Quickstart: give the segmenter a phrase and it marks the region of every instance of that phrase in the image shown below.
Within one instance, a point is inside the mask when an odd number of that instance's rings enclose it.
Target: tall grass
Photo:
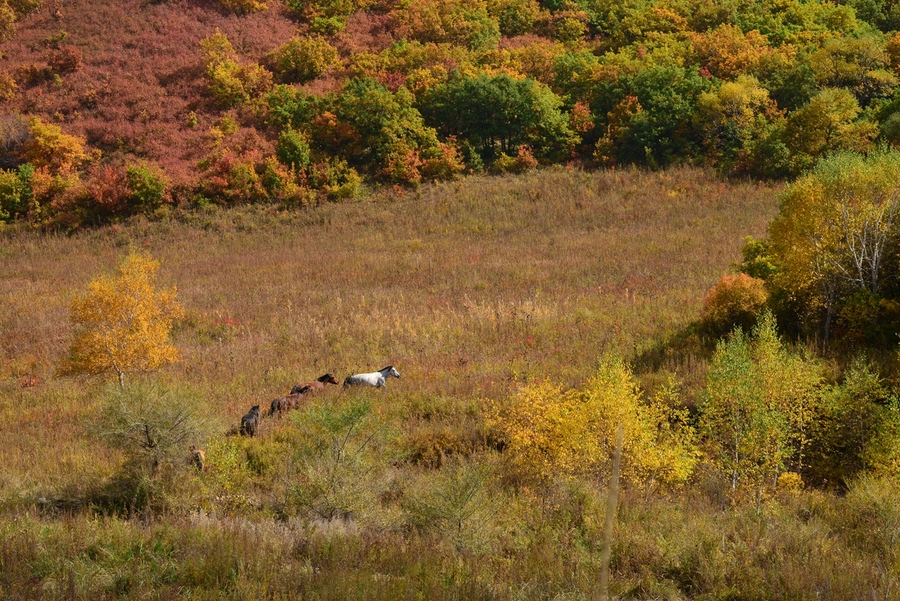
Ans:
[[[140,219],[70,236],[11,230],[0,233],[0,582],[0,596],[31,598],[581,599],[594,593],[601,567],[604,484],[566,479],[539,490],[502,483],[494,468],[502,458],[480,420],[480,399],[505,395],[518,383],[547,377],[577,386],[594,373],[599,355],[609,349],[634,358],[696,319],[703,295],[737,258],[741,237],[762,234],[776,209],[773,189],[754,183],[725,183],[702,171],[580,173],[557,169],[511,178],[476,178],[430,187],[401,198],[379,191],[358,204],[327,204],[291,213],[272,207],[213,209],[152,222]],[[870,480],[841,498],[810,490],[768,500],[760,512],[723,506],[720,484],[701,475],[685,491],[654,495],[623,489],[612,548],[610,597],[650,599],[897,599],[896,483]],[[57,377],[55,370],[69,343],[68,300],[100,269],[109,269],[133,245],[160,259],[162,285],[175,284],[188,315],[174,336],[183,360],[158,377],[197,388],[210,411],[232,426],[249,407],[286,393],[294,383],[331,371],[340,377],[394,363],[403,376],[383,389],[325,390],[300,412],[302,419],[264,419],[258,439],[214,436],[207,447],[207,472],[183,471],[152,510],[129,513],[108,502],[125,459],[90,434],[102,381]],[[350,493],[366,500],[366,511],[330,521],[315,516],[302,482],[327,474],[328,452],[311,448],[309,419],[324,419],[365,403],[379,434],[360,450]],[[667,364],[690,382],[703,372],[703,358]]]

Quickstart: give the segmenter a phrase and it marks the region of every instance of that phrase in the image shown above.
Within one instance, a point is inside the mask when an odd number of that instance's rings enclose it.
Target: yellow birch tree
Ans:
[[[65,373],[116,374],[123,389],[125,373],[153,371],[178,360],[178,351],[170,342],[170,335],[174,321],[183,315],[183,309],[176,300],[177,289],[157,290],[155,281],[159,263],[148,256],[132,252],[120,262],[117,275],[99,275],[91,281],[85,293],[75,298],[71,307],[71,317],[76,329],[69,356],[62,368]]]

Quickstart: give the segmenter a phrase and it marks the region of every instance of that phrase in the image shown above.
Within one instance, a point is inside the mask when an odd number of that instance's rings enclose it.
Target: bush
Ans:
[[[726,275],[709,291],[704,299],[700,319],[706,330],[712,335],[718,337],[726,334],[738,326],[745,331],[751,330],[768,301],[768,294],[763,280],[752,277],[744,273],[734,275]]]
[[[422,531],[436,532],[452,542],[457,550],[484,553],[497,543],[500,536],[497,514],[504,499],[491,489],[491,470],[489,465],[452,460],[437,473],[430,473],[413,481],[403,498],[403,507],[412,526]]]
[[[145,211],[150,211],[159,207],[165,198],[168,182],[163,172],[157,165],[146,162],[140,162],[128,166],[125,171],[130,200],[135,207]]]
[[[205,409],[207,404],[198,392],[184,385],[165,385],[153,380],[137,380],[125,389],[113,385],[104,391],[97,432],[112,446],[122,451],[133,468],[154,473],[164,464],[179,467],[187,464],[188,448],[190,444],[203,445],[215,424]]]
[[[564,392],[560,386],[547,382],[525,386],[507,403],[486,402],[485,421],[505,444],[513,473],[520,477],[545,481],[561,476],[609,474],[617,430],[620,424],[624,427],[623,473],[625,478],[650,486],[656,481],[671,484],[682,484],[690,475],[696,462],[692,428],[688,425],[687,416],[672,403],[644,401],[630,370],[621,360],[604,358],[597,373],[583,388]]]
[[[121,216],[132,213],[135,208],[129,203],[130,195],[128,187],[128,180],[124,167],[110,165],[98,165],[89,170],[88,179],[85,185],[84,208],[89,213],[85,217],[93,221],[105,219],[116,216]]]
[[[262,0],[217,0],[220,4],[228,10],[240,14],[247,14],[262,11],[268,8],[266,1]]]
[[[0,115],[0,167],[7,169],[14,169],[20,164],[22,152],[31,140],[31,129],[26,119],[19,115]]]
[[[436,180],[448,180],[452,179],[463,172],[466,166],[458,149],[455,144],[455,139],[451,138],[446,143],[439,143],[439,150],[437,156],[426,159],[422,162],[421,171],[423,177],[427,179]]]
[[[191,458],[189,450],[190,445],[202,445],[218,425],[206,410],[207,404],[197,391],[184,385],[166,385],[152,380],[136,381],[126,389],[111,386],[102,393],[103,400],[98,418],[92,429],[112,447],[122,452],[126,460],[119,474],[107,489],[113,503],[123,505],[130,510],[166,505],[166,491],[183,486],[183,474],[189,467]]]
[[[237,204],[253,202],[265,199],[267,195],[258,172],[255,157],[251,156],[246,156],[228,152],[213,161],[204,178],[204,191],[206,196],[227,204]]]
[[[345,200],[357,197],[361,192],[362,179],[357,172],[344,161],[340,159],[331,159],[326,161],[313,164],[310,170],[310,183],[313,188],[323,190],[330,200]]]
[[[524,173],[537,167],[537,161],[534,157],[530,147],[522,144],[517,150],[516,156],[512,157],[502,153],[497,159],[491,167],[491,170],[497,173]]]
[[[275,75],[282,81],[288,83],[303,83],[313,80],[325,73],[339,63],[339,53],[325,38],[315,37],[295,37],[272,53],[270,57],[274,67]]]
[[[17,171],[10,171],[0,170],[0,220],[11,219],[25,214],[32,196],[31,179],[34,173],[34,168],[31,164],[20,165]]]
[[[17,17],[15,13],[5,1],[0,6],[0,42],[4,42],[10,39],[14,36],[17,29]]]
[[[324,407],[316,408],[295,417],[295,422],[305,434],[305,444],[299,448],[294,458],[294,467],[297,472],[297,484],[293,486],[292,500],[315,515],[326,520],[371,517],[379,507],[379,495],[386,487],[385,471],[388,465],[387,458],[383,452],[378,452],[386,432],[383,425],[378,422],[367,402],[354,402],[342,408]]]
[[[11,100],[15,97],[18,90],[18,86],[13,76],[6,72],[0,72],[0,101],[6,101]]]
[[[301,169],[309,166],[311,159],[311,151],[308,138],[304,133],[291,129],[285,129],[280,133],[276,147],[276,155],[279,161],[283,164],[294,169]]]
[[[83,56],[81,51],[75,47],[70,45],[66,45],[49,51],[46,59],[49,67],[52,72],[58,74],[64,74],[74,72],[81,68]]]
[[[296,207],[311,204],[315,199],[315,194],[308,186],[308,179],[305,173],[286,167],[273,157],[266,160],[261,182],[271,200],[279,202],[288,207]]]
[[[64,171],[78,168],[88,157],[84,147],[85,143],[84,139],[63,133],[59,126],[46,123],[37,117],[33,117],[29,122],[30,138],[23,146],[22,159],[34,165],[35,168],[47,167],[53,171]]]
[[[240,64],[233,48],[226,36],[217,30],[216,33],[202,40],[200,44],[204,57],[210,93],[223,108],[228,108],[243,104],[264,94],[272,86],[272,73],[257,64]]]
[[[284,0],[287,6],[301,15],[309,24],[312,31],[320,34],[331,35],[341,31],[345,28],[349,16],[367,2],[356,0]]]

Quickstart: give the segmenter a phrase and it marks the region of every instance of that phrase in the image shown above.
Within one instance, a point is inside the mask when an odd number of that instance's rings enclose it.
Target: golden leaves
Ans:
[[[159,263],[148,256],[133,253],[122,259],[116,276],[100,275],[90,282],[86,293],[77,297],[71,305],[71,318],[76,327],[75,338],[70,348],[70,356],[64,367],[64,372],[96,374],[117,373],[122,383],[125,372],[152,371],[179,360],[177,349],[170,344],[169,337],[174,321],[183,315],[183,309],[176,299],[177,288],[158,291],[154,285]]]
[[[651,484],[656,480],[676,484],[685,481],[692,471],[697,459],[693,444],[694,431],[673,412],[672,400],[677,396],[673,391],[669,399],[656,399],[651,403],[645,402],[629,368],[621,360],[604,358],[594,377],[582,388],[565,391],[559,385],[547,381],[525,386],[507,403],[487,402],[486,421],[505,441],[516,471],[527,478],[548,479],[561,475],[568,476],[603,473],[608,468],[618,426],[623,424],[625,432],[625,456],[623,471],[626,478]]]

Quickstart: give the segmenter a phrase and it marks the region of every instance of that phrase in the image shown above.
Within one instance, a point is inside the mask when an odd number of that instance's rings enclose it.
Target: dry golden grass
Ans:
[[[378,404],[392,409],[449,399],[447,406],[458,407],[480,397],[502,394],[516,381],[548,377],[575,385],[591,373],[601,352],[613,349],[629,356],[695,318],[703,295],[737,258],[742,236],[762,235],[775,210],[774,191],[758,184],[725,184],[707,172],[686,169],[657,173],[581,173],[559,169],[513,178],[474,178],[424,189],[402,199],[384,192],[358,204],[328,204],[299,212],[252,208],[204,211],[181,220],[126,223],[71,236],[13,231],[0,240],[0,348],[3,414],[19,416],[0,425],[1,474],[21,485],[81,478],[96,451],[80,443],[78,415],[90,407],[97,382],[55,378],[54,372],[70,341],[69,300],[100,270],[110,270],[131,245],[159,258],[161,284],[176,284],[188,317],[175,335],[184,360],[166,376],[198,384],[225,420],[235,424],[248,407],[286,393],[292,384],[331,371],[340,377],[394,363],[404,378],[390,382]],[[32,374],[41,382],[34,388],[19,387]]]
[[[256,207],[206,211],[157,222],[137,221],[66,236],[11,230],[0,237],[0,597],[31,599],[181,598],[202,599],[584,599],[596,584],[604,492],[597,482],[567,480],[540,491],[505,486],[489,472],[496,458],[481,424],[479,398],[505,396],[518,382],[548,377],[575,386],[593,373],[600,355],[610,349],[633,359],[696,319],[703,296],[737,258],[742,236],[763,234],[776,209],[775,190],[759,184],[721,182],[707,172],[685,169],[656,173],[581,173],[558,169],[512,178],[474,178],[433,187],[399,199],[384,191],[356,204],[329,204],[296,212]],[[71,337],[67,303],[100,270],[109,270],[132,245],[161,260],[161,285],[176,284],[188,315],[174,336],[183,360],[160,378],[197,387],[225,425],[235,425],[247,408],[286,393],[292,384],[331,371],[340,377],[394,363],[403,376],[382,390],[326,390],[311,405],[318,409],[370,400],[381,429],[361,467],[375,474],[360,494],[376,498],[369,515],[328,523],[310,518],[291,500],[299,480],[291,452],[311,443],[302,424],[292,418],[263,420],[259,439],[214,437],[207,448],[208,471],[174,482],[161,509],[128,516],[102,503],[122,459],[89,432],[105,383],[54,375]],[[897,598],[900,563],[891,542],[900,532],[896,484],[870,481],[841,499],[815,491],[790,493],[756,508],[724,508],[721,485],[699,474],[687,491],[665,497],[625,490],[614,540],[611,595],[620,599],[800,599]],[[682,367],[682,377],[700,379],[703,358]],[[471,485],[472,498],[455,494]]]

